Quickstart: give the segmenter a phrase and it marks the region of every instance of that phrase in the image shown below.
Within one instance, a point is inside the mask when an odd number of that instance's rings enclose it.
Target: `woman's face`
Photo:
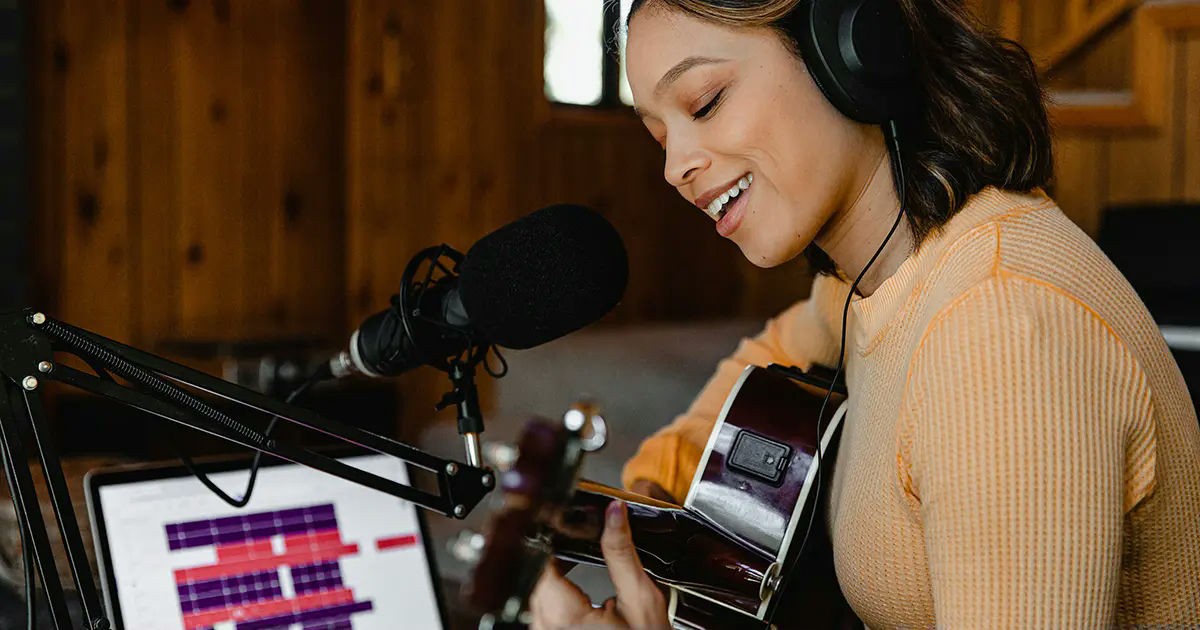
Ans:
[[[628,43],[628,76],[636,106],[648,130],[666,151],[664,177],[688,200],[717,222],[717,232],[735,242],[750,262],[769,268],[792,259],[816,238],[832,216],[849,205],[876,166],[879,148],[872,145],[872,129],[844,117],[822,96],[802,63],[770,29],[727,28],[648,3],[630,21]]]

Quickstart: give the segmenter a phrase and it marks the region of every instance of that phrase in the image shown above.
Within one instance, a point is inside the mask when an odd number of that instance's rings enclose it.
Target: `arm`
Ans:
[[[911,363],[898,432],[898,477],[922,524],[938,626],[1055,627],[1108,627],[1114,623],[1121,561],[1122,524],[1125,514],[1152,490],[1154,479],[1154,427],[1150,393],[1140,366],[1111,328],[1087,307],[1057,290],[1016,277],[990,279],[969,291],[932,322]]]
[[[644,442],[635,456],[625,466],[622,477],[625,486],[653,497],[657,492],[651,484],[656,484],[678,502],[685,496],[713,426],[728,395],[744,368],[750,365],[766,366],[772,362],[799,366],[806,369],[813,363],[832,364],[836,359],[841,310],[848,288],[843,282],[831,277],[821,276],[814,281],[812,293],[807,300],[799,302],[768,322],[764,330],[756,337],[743,340],[733,355],[723,360],[704,388],[686,412]]]

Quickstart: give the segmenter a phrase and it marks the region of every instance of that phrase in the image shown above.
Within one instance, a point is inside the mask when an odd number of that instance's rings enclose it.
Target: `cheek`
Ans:
[[[782,264],[796,257],[814,238],[824,222],[818,206],[790,202],[772,187],[759,188],[759,196],[751,207],[743,228],[736,233],[733,238],[747,260],[756,266],[767,268]]]
[[[763,101],[750,135],[764,139],[764,150],[758,161],[778,194],[779,205],[794,215],[785,219],[795,232],[800,229],[803,233],[793,237],[812,238],[833,212],[843,192],[847,175],[853,170],[850,161],[856,142],[851,125],[824,97],[801,68],[799,76],[791,76],[774,91],[775,98]]]

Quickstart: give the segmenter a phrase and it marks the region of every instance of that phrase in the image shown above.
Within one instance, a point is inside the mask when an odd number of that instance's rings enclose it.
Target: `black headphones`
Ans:
[[[913,86],[913,52],[912,37],[898,0],[802,0],[791,14],[789,29],[800,46],[803,58],[813,79],[829,101],[846,116],[863,123],[882,124],[902,118],[916,105],[916,92]]]

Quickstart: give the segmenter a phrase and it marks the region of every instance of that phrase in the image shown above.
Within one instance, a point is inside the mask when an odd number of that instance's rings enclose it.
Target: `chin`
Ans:
[[[791,242],[784,246],[759,244],[738,244],[745,258],[755,266],[765,269],[776,267],[793,260],[802,253],[808,242],[799,247],[794,247]]]

